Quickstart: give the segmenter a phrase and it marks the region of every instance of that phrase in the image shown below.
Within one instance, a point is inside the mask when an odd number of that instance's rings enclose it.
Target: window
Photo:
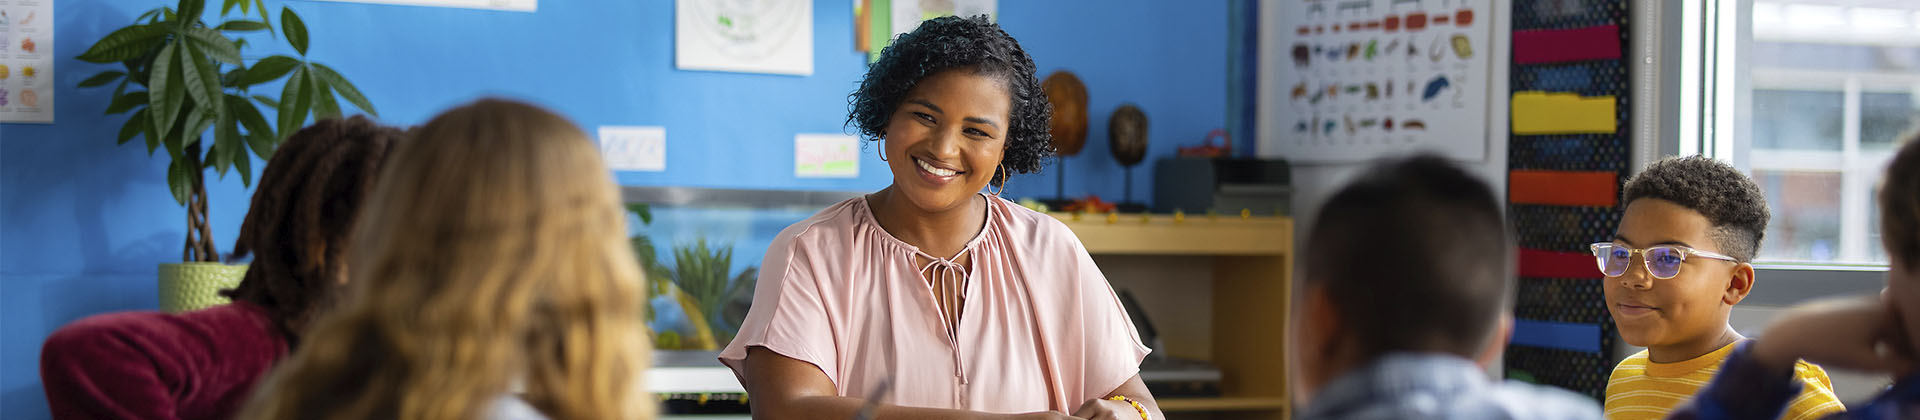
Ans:
[[[1681,65],[1681,108],[1701,111],[1681,114],[1679,153],[1698,152],[1729,161],[1749,172],[1765,191],[1773,216],[1757,262],[1800,265],[1885,265],[1887,257],[1880,241],[1874,190],[1899,138],[1920,128],[1920,2],[1905,0],[1717,0],[1684,7],[1682,49],[1701,59]]]

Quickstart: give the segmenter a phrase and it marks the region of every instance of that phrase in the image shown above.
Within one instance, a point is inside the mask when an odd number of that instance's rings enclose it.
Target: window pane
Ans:
[[[1765,193],[1772,216],[1757,259],[1767,261],[1816,262],[1833,262],[1839,257],[1840,247],[1842,174],[1837,172],[1755,170],[1752,175]]]
[[[1913,95],[1905,93],[1863,92],[1861,96],[1861,148],[1867,150],[1891,150],[1900,136],[1909,132],[1917,127],[1916,121],[1920,121],[1920,105],[1916,105]]]
[[[1771,90],[1755,89],[1753,93],[1753,147],[1763,149],[1838,150],[1842,149],[1844,93],[1835,91]]]

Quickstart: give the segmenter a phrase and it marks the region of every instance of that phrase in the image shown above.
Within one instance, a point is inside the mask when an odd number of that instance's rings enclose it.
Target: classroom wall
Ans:
[[[443,109],[486,95],[533,100],[571,117],[591,133],[599,125],[665,125],[667,136],[667,171],[655,173],[622,172],[616,178],[625,185],[874,191],[891,179],[870,148],[857,180],[794,179],[791,137],[798,132],[841,133],[847,97],[864,70],[864,55],[853,50],[850,0],[814,1],[814,75],[806,77],[680,71],[673,68],[673,2],[666,0],[545,0],[537,13],[524,13],[289,0],[266,2],[276,11],[283,4],[299,12],[312,31],[311,57],[341,71],[372,99],[386,124],[417,125]],[[149,158],[141,147],[116,147],[112,140],[125,116],[101,116],[111,89],[75,89],[79,80],[110,67],[68,59],[57,62],[56,125],[0,124],[0,314],[0,413],[10,420],[48,417],[37,370],[40,342],[56,327],[93,313],[156,308],[156,265],[180,260],[185,217],[164,186],[165,158]],[[1106,115],[1123,101],[1139,104],[1151,120],[1149,162],[1135,169],[1135,198],[1150,199],[1150,161],[1225,124],[1226,2],[1110,1],[1001,1],[999,20],[1035,58],[1042,75],[1057,69],[1074,70],[1090,89],[1090,144],[1068,163],[1068,195],[1098,194],[1111,201],[1121,196],[1120,173],[1106,146]],[[174,0],[56,0],[56,54],[69,58],[140,13]],[[222,250],[230,249],[250,193],[233,175],[209,185],[213,234]],[[1008,196],[1053,195],[1055,169],[1042,175],[1015,177]],[[250,49],[250,58],[286,49]]]

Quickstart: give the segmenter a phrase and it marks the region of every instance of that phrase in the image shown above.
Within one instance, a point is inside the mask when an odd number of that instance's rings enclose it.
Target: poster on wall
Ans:
[[[869,63],[877,61],[879,54],[896,36],[910,32],[918,27],[920,22],[942,16],[966,16],[987,15],[989,20],[997,20],[997,0],[856,0],[854,5],[856,26],[856,50],[868,53]]]
[[[54,0],[0,0],[0,123],[54,123],[54,66],[56,56],[54,50]]]
[[[675,5],[675,50],[676,68],[684,70],[695,70],[778,74],[807,76],[813,72],[813,30],[812,1],[805,0],[676,0]]]
[[[1489,0],[1329,0],[1276,3],[1283,7],[1278,48],[1284,53],[1277,70],[1279,83],[1267,89],[1280,89],[1277,110],[1280,154],[1291,160],[1311,162],[1350,162],[1415,151],[1431,151],[1457,160],[1480,161],[1487,157],[1489,81],[1495,64],[1489,54],[1494,36]]]
[[[527,12],[537,12],[537,0],[317,0],[322,1],[367,3],[420,6],[501,10]]]

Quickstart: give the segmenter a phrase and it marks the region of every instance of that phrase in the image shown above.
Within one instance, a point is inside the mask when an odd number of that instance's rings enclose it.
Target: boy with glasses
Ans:
[[[1879,194],[1882,241],[1889,257],[1887,284],[1881,295],[1815,303],[1797,307],[1768,327],[1764,335],[1747,344],[1738,345],[1722,368],[1723,372],[1701,391],[1695,401],[1672,413],[1674,419],[1722,420],[1777,417],[1801,391],[1802,383],[1793,376],[1797,359],[1806,358],[1838,368],[1894,375],[1896,381],[1877,396],[1852,411],[1830,415],[1825,419],[1903,420],[1920,418],[1920,371],[1915,370],[1914,355],[1920,353],[1920,263],[1920,132],[1909,136],[1888,167]]]
[[[1699,155],[1661,160],[1627,181],[1623,198],[1625,209],[1613,241],[1591,245],[1602,273],[1607,307],[1623,339],[1630,344],[1648,348],[1622,361],[1611,374],[1604,403],[1605,415],[1612,420],[1661,418],[1711,380],[1735,345],[1746,339],[1727,323],[1732,306],[1744,299],[1754,286],[1755,271],[1749,262],[1756,256],[1769,216],[1764,196],[1756,184],[1734,167]],[[1783,419],[1814,417],[1845,410],[1831,390],[1830,380],[1820,367],[1802,361],[1793,364],[1794,377],[1807,386],[1788,405]]]

